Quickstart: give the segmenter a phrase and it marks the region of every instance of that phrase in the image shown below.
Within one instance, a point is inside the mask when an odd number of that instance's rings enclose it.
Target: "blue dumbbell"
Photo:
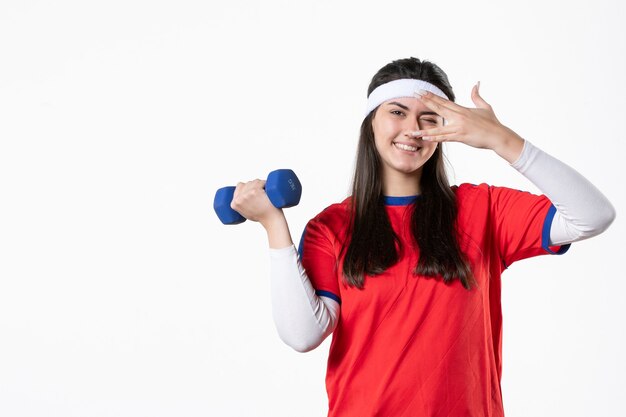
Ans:
[[[268,176],[265,185],[265,191],[269,199],[274,206],[278,208],[286,208],[295,206],[299,203],[302,191],[301,183],[294,172],[289,169],[281,169],[270,172]],[[214,209],[222,223],[227,224],[238,224],[243,222],[247,219],[230,207],[236,186],[228,186],[217,190],[214,200]]]

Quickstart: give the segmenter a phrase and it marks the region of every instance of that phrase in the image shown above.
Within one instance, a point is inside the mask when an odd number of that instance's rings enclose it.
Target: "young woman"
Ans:
[[[327,367],[326,386],[329,399],[329,416],[437,416],[504,416],[500,384],[502,368],[502,321],[500,301],[500,274],[515,261],[539,255],[565,253],[572,243],[604,232],[616,217],[614,208],[601,192],[575,170],[536,147],[499,122],[489,104],[482,99],[476,85],[470,94],[476,108],[459,107],[445,73],[436,64],[412,58],[394,61],[380,69],[370,82],[366,115],[362,123],[351,196],[326,208],[307,224],[297,253],[282,211],[272,206],[263,190],[264,180],[237,184],[232,207],[250,220],[259,221],[267,231],[270,249],[273,317],[281,339],[300,353],[312,350],[333,332]],[[540,189],[543,195],[498,186],[466,183],[450,186],[445,172],[441,142],[453,141],[495,152]]]

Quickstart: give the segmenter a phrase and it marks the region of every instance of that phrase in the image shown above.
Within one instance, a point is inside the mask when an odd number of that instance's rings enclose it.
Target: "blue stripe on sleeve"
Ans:
[[[321,290],[316,290],[316,295],[320,296],[324,296],[332,299],[339,303],[341,306],[341,298],[336,295],[330,292]]]
[[[298,252],[301,259],[302,257],[302,253],[303,249],[304,239],[306,231],[306,225],[302,233],[300,242],[298,248]]]
[[[555,254],[560,255],[566,253],[569,249],[572,243],[561,245],[560,249],[556,252],[552,251],[548,246],[549,242],[551,225],[555,214],[556,213],[556,209],[554,205],[551,205],[544,221],[542,233],[542,248],[551,254]],[[555,244],[551,246],[556,246]]]

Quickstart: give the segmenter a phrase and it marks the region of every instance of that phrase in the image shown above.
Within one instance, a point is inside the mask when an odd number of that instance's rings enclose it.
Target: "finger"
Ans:
[[[257,179],[253,181],[252,182],[255,188],[257,188],[263,190],[265,189],[266,180]]]
[[[437,103],[432,100],[422,97],[424,96],[415,95],[415,97],[419,100],[427,107],[432,110],[438,115],[444,118],[448,118],[449,116],[450,109],[443,107],[443,105]]]
[[[451,141],[460,142],[458,139],[458,135],[454,134],[443,134],[441,135],[424,136],[423,135],[422,140],[429,142],[449,142]]]
[[[421,130],[406,133],[405,135],[412,137],[434,136],[438,135],[449,134],[456,134],[456,129],[449,127],[440,127],[442,128],[437,128]]]
[[[235,189],[233,193],[233,201],[241,191],[241,190],[245,185],[246,184],[242,182],[238,182],[235,187]]]
[[[480,95],[479,90],[479,86],[480,82],[478,82],[473,88],[471,94],[471,96],[472,100],[477,107],[477,108],[490,109],[491,105],[484,100]]]
[[[429,102],[436,103],[440,108],[444,108],[450,110],[454,112],[458,112],[465,108],[447,99],[441,97],[432,93],[432,92],[427,91],[422,95],[416,93],[413,95],[417,98],[421,100],[427,107]]]

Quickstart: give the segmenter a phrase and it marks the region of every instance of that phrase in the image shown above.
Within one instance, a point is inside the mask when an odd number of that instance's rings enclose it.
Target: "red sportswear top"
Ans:
[[[410,236],[410,214],[416,197],[385,197],[385,208],[393,228],[401,240],[404,251],[399,262],[380,275],[366,277],[364,290],[349,286],[342,281],[343,260],[339,254],[348,223],[347,197],[343,202],[329,206],[308,223],[300,243],[300,259],[318,295],[332,298],[341,303],[340,318],[332,337],[327,367],[326,386],[329,402],[328,417],[356,417],[379,416],[402,417],[504,417],[501,389],[502,355],[501,272],[515,261],[539,255],[565,253],[571,244],[548,247],[550,227],[556,209],[547,197],[509,188],[465,183],[451,188],[458,198],[458,226],[469,238],[459,238],[461,249],[470,258],[479,287],[467,291],[458,279],[448,286],[440,279],[411,275],[419,256],[419,249]]]

